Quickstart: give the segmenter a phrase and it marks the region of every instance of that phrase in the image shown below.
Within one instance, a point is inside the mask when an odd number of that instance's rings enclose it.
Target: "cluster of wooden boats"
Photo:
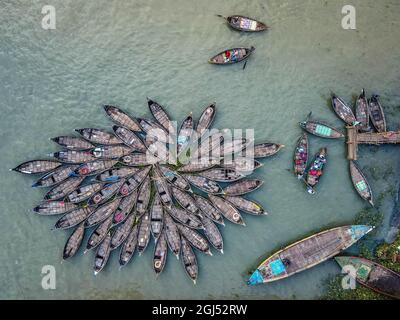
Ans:
[[[217,54],[208,60],[211,64],[226,65],[237,63],[246,60],[252,53],[256,49],[253,46],[249,47],[237,47],[225,50]],[[224,18],[230,27],[235,30],[242,32],[258,32],[263,31],[268,29],[268,26],[262,22],[261,22],[249,17],[238,15],[234,15],[226,17],[219,15],[219,17]]]
[[[141,119],[133,117],[116,106],[103,106],[107,116],[114,122],[113,132],[96,128],[85,128],[74,130],[82,136],[62,136],[51,139],[63,149],[51,154],[51,159],[26,161],[12,170],[23,173],[42,175],[32,186],[49,188],[42,203],[33,209],[37,214],[45,216],[62,215],[55,224],[54,229],[73,230],[66,243],[63,252],[63,260],[75,255],[84,242],[84,236],[88,234],[85,251],[95,250],[94,273],[100,272],[106,265],[112,252],[119,248],[119,263],[122,267],[129,262],[137,251],[139,255],[145,251],[152,237],[156,240],[153,256],[153,269],[158,276],[163,270],[169,250],[180,259],[187,274],[195,283],[198,273],[198,266],[194,249],[211,255],[211,246],[223,253],[223,239],[217,225],[223,225],[226,220],[239,225],[245,225],[242,213],[260,216],[268,214],[258,202],[245,198],[247,194],[259,188],[264,182],[248,176],[249,171],[262,166],[257,160],[241,156],[251,144],[245,139],[227,140],[221,129],[208,132],[216,113],[216,105],[212,104],[206,107],[196,125],[191,115],[185,119],[179,130],[175,130],[165,108],[148,98],[148,105],[154,119]],[[189,157],[189,162],[185,164],[173,163],[161,157],[159,151],[162,146],[177,147],[178,153]],[[274,143],[261,143],[254,146],[254,158],[265,158],[275,154],[284,146]],[[175,142],[159,145],[164,139],[155,132],[163,133],[175,134]],[[208,155],[216,150],[219,156],[209,161]],[[234,157],[233,162],[225,161],[225,156]],[[151,152],[154,142],[158,146]]]

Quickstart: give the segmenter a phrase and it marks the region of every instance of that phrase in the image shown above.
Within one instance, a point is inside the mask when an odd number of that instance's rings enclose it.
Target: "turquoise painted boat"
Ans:
[[[248,280],[248,285],[254,285],[262,283],[266,283],[286,278],[299,272],[306,270],[335,256],[355,243],[375,227],[364,225],[348,225],[334,228],[321,232],[294,243],[278,251],[261,263]]]

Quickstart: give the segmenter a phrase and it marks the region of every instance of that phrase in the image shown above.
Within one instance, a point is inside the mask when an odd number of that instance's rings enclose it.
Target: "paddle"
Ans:
[[[227,18],[219,14],[218,14],[215,16],[222,18],[226,20]]]
[[[247,64],[247,60],[244,64],[243,68],[241,69],[244,70]]]

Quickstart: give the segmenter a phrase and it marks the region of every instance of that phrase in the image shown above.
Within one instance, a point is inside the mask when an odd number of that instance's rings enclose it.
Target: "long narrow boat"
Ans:
[[[179,231],[177,225],[172,218],[168,213],[164,213],[164,228],[167,242],[170,249],[175,255],[179,260],[179,254],[181,250],[181,239]]]
[[[387,132],[386,121],[383,109],[379,101],[379,96],[377,95],[372,95],[372,96],[369,102],[369,112],[372,124],[378,132]]]
[[[242,47],[229,49],[228,49],[221,52],[211,58],[210,57],[209,63],[221,65],[225,65],[237,63],[247,59],[255,49],[253,46],[249,48]]]
[[[94,210],[87,218],[85,222],[85,227],[91,227],[100,223],[112,216],[115,211],[118,207],[121,200],[120,198],[117,198],[113,200],[94,209]]]
[[[345,137],[344,136],[344,134],[337,129],[332,126],[321,121],[313,120],[307,120],[303,122],[298,123],[303,129],[312,134],[323,138],[336,139]]]
[[[47,201],[40,204],[33,209],[33,211],[40,215],[54,215],[63,214],[71,211],[78,208],[79,207],[75,204],[63,201],[59,201],[55,200],[57,201]]]
[[[182,123],[178,133],[177,142],[177,152],[179,158],[182,154],[185,154],[190,143],[194,130],[194,123],[192,115],[192,113],[190,113],[184,120]],[[185,155],[184,158],[186,158]]]
[[[166,263],[167,258],[168,254],[168,247],[164,232],[162,232],[160,236],[156,241],[156,244],[154,249],[153,258],[153,269],[155,272],[157,276],[162,272]]]
[[[212,255],[207,239],[202,236],[201,234],[196,231],[181,224],[177,224],[178,229],[180,233],[193,247],[206,254],[211,255]]]
[[[116,210],[113,215],[113,224],[116,225],[124,221],[129,215],[133,209],[134,206],[136,201],[137,195],[137,191],[134,191],[134,192],[127,196],[122,198],[117,209]]]
[[[139,226],[137,223],[132,229],[128,237],[122,245],[121,248],[119,259],[119,263],[121,267],[127,264],[131,259],[135,251],[137,244]]]
[[[81,223],[73,232],[68,239],[64,247],[63,252],[63,260],[65,260],[75,255],[76,253],[79,249],[82,243],[84,236],[85,232],[85,228],[83,223]]]
[[[164,206],[169,207],[172,205],[172,198],[170,190],[168,184],[162,175],[161,172],[160,166],[154,166],[153,175],[152,177],[156,191],[160,199]]]
[[[312,267],[329,259],[346,249],[355,243],[375,227],[363,225],[349,225],[347,226],[338,227],[323,231],[299,241],[284,248],[273,254],[260,264],[248,280],[248,285],[253,285],[261,283],[267,283],[285,278]]]
[[[149,167],[144,168],[138,172],[128,178],[120,180],[124,181],[119,190],[118,196],[126,196],[130,194],[136,190],[148,175],[151,169],[150,165]],[[120,182],[115,182],[118,183]]]
[[[350,161],[350,172],[351,178],[353,185],[357,192],[361,197],[362,198],[367,201],[372,205],[370,206],[374,206],[373,201],[373,197],[372,190],[366,178],[360,169],[356,164],[354,161]]]
[[[139,136],[132,131],[127,128],[121,126],[113,125],[113,130],[116,136],[123,141],[123,143],[131,148],[140,152],[146,152],[147,149],[143,142],[139,137]]]
[[[182,264],[187,274],[192,280],[196,285],[196,279],[197,281],[198,271],[198,266],[196,257],[190,244],[183,236],[180,241],[180,245],[181,249],[180,251]]]
[[[103,241],[110,229],[112,224],[112,216],[109,216],[109,217],[97,226],[93,231],[89,237],[84,254],[88,251],[96,247]]]
[[[32,187],[51,187],[65,180],[71,175],[75,172],[73,171],[78,168],[78,165],[70,165],[68,166],[63,166],[59,167],[43,176],[32,185]]]
[[[199,175],[208,179],[213,180],[219,182],[231,182],[239,180],[245,177],[242,173],[230,168],[211,168],[211,169],[204,171],[200,172]]]
[[[172,123],[168,114],[165,110],[165,108],[161,106],[161,105],[149,98],[147,98],[148,105],[151,112],[153,116],[161,125],[166,131],[171,133],[172,135],[176,131]]]
[[[170,208],[166,208],[167,213],[177,221],[182,224],[190,228],[195,229],[201,229],[204,227],[203,226],[199,218],[195,215],[183,209],[179,208],[175,206],[171,206]]]
[[[103,241],[98,247],[98,248],[96,252],[94,263],[94,275],[96,275],[104,268],[107,263],[110,256],[111,248],[110,246],[111,242],[111,232],[109,232]]]
[[[70,202],[74,203],[78,203],[88,199],[89,198],[104,187],[104,184],[100,182],[95,182],[97,183],[92,183],[82,186],[79,187],[67,195],[65,200],[67,200]]]
[[[243,179],[226,186],[223,190],[223,194],[231,196],[236,196],[245,194],[253,191],[259,188],[263,185],[263,181],[258,179]]]
[[[157,163],[160,159],[154,156],[149,152],[145,153],[140,153],[136,152],[128,155],[124,156],[121,158],[121,162],[127,166],[146,166],[151,165]]]
[[[400,274],[389,269],[373,261],[364,258],[351,256],[334,257],[336,261],[342,268],[346,266],[354,266],[356,273],[356,280],[362,285],[379,293],[396,299],[400,299]]]
[[[356,118],[351,108],[346,104],[342,98],[338,97],[334,94],[333,94],[331,99],[333,108],[338,117],[346,123],[346,124],[351,125],[355,125],[357,122]]]
[[[203,161],[199,161],[191,162],[178,168],[177,172],[183,172],[187,173],[203,171],[211,168],[215,166],[220,162],[215,159],[208,159],[204,161],[204,158]]]
[[[205,130],[209,128],[215,117],[216,111],[216,103],[213,103],[205,108],[200,117],[197,124],[196,131],[199,139],[203,134],[204,134]]]
[[[150,240],[151,235],[150,222],[151,222],[150,217],[150,213],[148,212],[144,214],[140,220],[139,224],[138,237],[137,248],[139,255],[139,256],[144,252],[147,247]]]
[[[120,190],[120,189],[125,183],[125,179],[120,179],[122,180],[113,183],[107,184],[105,184],[103,188],[97,192],[88,200],[88,204],[91,205],[98,205],[104,203]],[[126,195],[130,194],[131,193],[127,193]]]
[[[260,143],[254,145],[254,158],[260,158],[269,157],[276,154],[278,152],[284,147],[284,145],[275,143]]]
[[[365,131],[370,131],[369,118],[368,101],[366,97],[365,91],[363,88],[362,91],[360,95],[356,101],[355,110],[355,112],[356,118],[358,122],[357,128],[360,130]]]
[[[76,169],[75,169],[74,173],[75,175],[84,176],[96,175],[104,171],[109,169],[115,165],[116,163],[117,165],[118,160],[96,160],[94,161],[88,162],[81,165]]]
[[[224,17],[228,23],[230,27],[237,30],[247,32],[257,32],[266,30],[269,27],[264,23],[256,20],[252,18],[240,15],[231,15],[233,16]]]
[[[58,151],[48,155],[52,156],[62,162],[70,164],[78,164],[88,162],[95,160],[96,160],[96,158],[92,152],[79,150],[78,151],[72,150],[67,150],[63,151]]]
[[[305,180],[304,180],[307,186],[307,192],[311,194],[315,194],[315,186],[319,183],[320,179],[323,174],[324,168],[327,161],[326,157],[327,155],[327,149],[325,148],[321,148],[316,154],[307,172],[307,174]]]
[[[135,223],[136,215],[135,213],[131,213],[125,221],[117,226],[114,230],[115,230],[112,236],[111,243],[111,250],[113,250],[120,246],[128,237]]]
[[[101,129],[93,128],[83,128],[81,129],[75,129],[75,131],[82,135],[85,139],[91,142],[96,144],[107,145],[120,144],[122,141],[113,134]]]
[[[182,176],[180,175],[175,171],[164,166],[159,166],[160,171],[167,181],[173,185],[183,190],[188,192],[192,192],[189,182]]]
[[[219,211],[222,215],[230,221],[236,224],[238,224],[244,226],[246,225],[242,217],[237,209],[231,204],[226,200],[217,196],[212,195],[208,195],[208,196],[212,203]]]
[[[308,138],[306,133],[303,133],[300,137],[297,143],[295,150],[293,159],[294,165],[294,172],[299,180],[303,178],[307,166],[309,150],[308,149]]]
[[[41,174],[46,173],[55,169],[61,166],[63,164],[59,161],[55,160],[31,160],[33,161],[28,161],[23,163],[12,169],[10,170],[15,171],[27,174]]]
[[[65,229],[73,227],[82,222],[93,212],[93,208],[91,207],[81,207],[83,208],[78,208],[74,210],[67,213],[58,220],[55,224],[54,229]]]
[[[138,217],[140,217],[145,214],[148,210],[149,202],[150,204],[151,190],[151,180],[149,175],[147,175],[147,176],[142,183],[138,190],[138,195],[136,201],[136,205],[135,210],[137,213]]]
[[[223,197],[235,207],[239,210],[240,210],[253,215],[266,215],[268,214],[260,204],[255,201],[246,199],[242,197],[238,196],[232,196],[224,195]]]
[[[142,130],[146,133],[147,137],[152,138],[156,140],[164,143],[168,143],[168,133],[164,127],[162,126],[157,122],[153,120],[141,118],[138,118],[139,125],[141,126]]]
[[[163,219],[164,213],[162,203],[159,196],[158,195],[154,196],[153,201],[151,205],[150,214],[151,220],[150,224],[151,228],[151,233],[156,241],[159,237],[163,229],[164,223],[164,217]]]
[[[71,150],[83,150],[90,149],[95,147],[93,144],[86,140],[80,137],[68,136],[57,136],[59,137],[51,138],[52,141],[65,148]]]
[[[48,191],[44,197],[45,201],[56,200],[62,199],[77,188],[84,179],[84,177],[70,177],[65,180]]]
[[[213,221],[222,225],[224,225],[224,222],[222,213],[207,199],[197,194],[193,194],[194,198],[199,209],[201,213],[213,220]]]
[[[106,182],[110,182],[117,181],[123,178],[125,178],[132,175],[136,173],[141,169],[134,167],[121,166],[123,167],[109,169],[102,172],[97,175],[93,178],[93,181]]]
[[[201,216],[201,223],[203,224],[204,228],[204,233],[206,237],[212,246],[223,254],[223,239],[221,234],[218,228],[212,220],[206,216]]]
[[[100,146],[95,148],[91,150],[91,154],[96,158],[107,159],[116,159],[120,158],[129,154],[133,151],[133,149],[125,145],[120,144],[122,145],[112,145]]]
[[[178,188],[172,186],[171,191],[172,189],[172,194],[173,196],[180,206],[191,213],[195,214],[198,212],[198,208],[195,201],[190,194]]]
[[[133,131],[141,131],[141,129],[138,123],[135,119],[119,108],[115,106],[108,105],[104,105],[104,109],[108,117],[114,122],[121,126]]]
[[[222,189],[220,185],[215,181],[209,179],[203,176],[197,175],[185,174],[184,177],[194,186],[203,191],[207,193],[216,194],[221,194],[223,190]]]

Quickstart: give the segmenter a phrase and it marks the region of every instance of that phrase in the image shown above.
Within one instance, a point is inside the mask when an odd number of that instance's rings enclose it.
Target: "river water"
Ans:
[[[139,0],[131,1],[89,0],[51,0],[56,10],[56,30],[43,30],[41,9],[48,1],[2,0],[0,6],[0,174],[2,181],[0,188],[0,241],[0,298],[36,299],[105,298],[126,299],[195,298],[252,298],[257,299],[318,298],[322,291],[321,280],[340,271],[332,260],[291,278],[267,285],[248,287],[245,282],[251,269],[259,257],[315,230],[352,222],[357,212],[366,206],[353,190],[349,177],[345,142],[310,138],[313,155],[322,145],[328,148],[329,163],[316,195],[312,197],[289,171],[293,149],[301,130],[297,124],[312,110],[315,117],[343,127],[331,110],[328,102],[331,90],[351,102],[363,87],[370,93],[379,93],[387,114],[389,128],[399,128],[400,3],[396,0],[352,0],[356,10],[356,30],[343,30],[341,9],[347,1],[237,1]],[[47,138],[71,133],[75,127],[110,127],[100,106],[106,103],[118,105],[137,116],[149,116],[145,96],[152,97],[167,107],[173,118],[180,121],[190,112],[197,118],[207,103],[216,101],[218,110],[214,126],[221,128],[254,128],[257,141],[274,141],[287,145],[278,155],[262,161],[265,165],[254,174],[266,181],[264,186],[251,195],[271,213],[265,217],[245,216],[247,227],[229,224],[221,230],[225,241],[225,255],[206,256],[197,254],[201,274],[195,287],[184,273],[179,261],[170,255],[164,273],[156,279],[151,267],[153,245],[119,272],[116,254],[112,256],[106,269],[95,278],[92,271],[93,253],[78,256],[62,264],[60,254],[69,233],[49,231],[56,219],[36,216],[30,211],[40,200],[45,191],[30,188],[34,178],[7,171],[23,161],[42,157],[56,149]],[[360,147],[360,162],[377,196],[398,183],[400,147],[385,146],[380,148]],[[257,48],[242,71],[242,65],[219,67],[206,63],[210,56],[229,47],[252,45]],[[229,15],[236,13],[257,17],[271,26],[270,30],[261,34],[241,34],[231,30],[217,14]],[[43,290],[41,270],[44,265],[54,265],[56,272],[56,290]],[[380,209],[385,216],[385,226],[389,224],[394,198],[388,195]],[[385,227],[376,236],[385,237]],[[374,168],[375,179],[369,174]]]

